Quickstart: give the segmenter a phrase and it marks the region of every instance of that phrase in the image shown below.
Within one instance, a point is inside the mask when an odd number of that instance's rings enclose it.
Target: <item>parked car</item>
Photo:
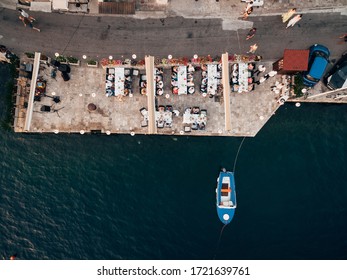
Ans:
[[[311,87],[315,86],[320,80],[323,76],[329,61],[330,52],[328,48],[322,45],[316,44],[312,45],[309,49],[309,55],[308,70],[303,73],[303,82],[305,86]]]
[[[323,80],[326,85],[328,88],[333,90],[343,88],[347,88],[347,52],[345,52],[342,56],[335,64],[332,68],[325,76]]]

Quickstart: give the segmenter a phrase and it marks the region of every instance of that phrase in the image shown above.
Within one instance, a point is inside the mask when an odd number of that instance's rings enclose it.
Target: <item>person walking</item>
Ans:
[[[247,11],[252,8],[253,8],[253,1],[250,1],[247,5],[245,9],[245,11]]]
[[[293,27],[296,23],[302,19],[302,14],[298,14],[300,15],[297,15],[290,20],[289,21],[286,27],[286,29],[291,26]]]
[[[19,16],[19,18],[23,23],[25,27],[26,27],[28,24],[30,28],[35,30],[39,32],[40,32],[40,29],[37,28],[33,26],[32,22],[27,18],[22,16]]]
[[[257,77],[260,73],[264,73],[266,69],[267,68],[263,65],[259,65],[257,70],[255,71],[254,72],[254,76],[256,73]]]
[[[26,18],[31,22],[32,22],[37,20],[35,18],[31,16],[23,10],[22,9],[18,9],[18,10],[20,13],[22,17]]]
[[[245,12],[243,14],[243,18],[241,19],[246,20],[247,19],[249,15],[253,12],[253,7],[251,7],[247,10],[245,10]]]
[[[246,53],[253,53],[254,54],[258,47],[257,44],[253,44],[255,45],[251,45],[250,48],[250,50]]]
[[[252,28],[248,33],[246,39],[247,40],[248,40],[254,37],[257,29],[256,28]]]
[[[282,19],[283,23],[284,23],[290,19],[296,12],[296,8],[292,8],[294,9],[291,9],[287,12],[283,14],[282,15]]]
[[[347,43],[347,33],[343,35],[338,38],[345,40],[343,41]]]

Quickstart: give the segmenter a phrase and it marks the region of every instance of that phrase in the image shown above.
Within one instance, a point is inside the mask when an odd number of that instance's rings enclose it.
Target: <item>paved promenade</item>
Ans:
[[[145,17],[158,16],[174,16],[174,15],[186,17],[202,18],[211,17],[213,18],[236,19],[240,18],[240,14],[247,4],[238,0],[197,0],[136,0],[136,9],[137,15],[141,15]],[[253,16],[264,15],[270,15],[282,13],[290,8],[297,8],[298,12],[316,12],[339,11],[347,15],[347,0],[264,0],[264,5],[260,7],[255,7],[253,12],[249,19],[251,20]],[[19,6],[17,0],[1,0],[0,7],[15,9]],[[96,10],[98,0],[90,0],[89,7],[92,13],[97,13],[97,8]]]

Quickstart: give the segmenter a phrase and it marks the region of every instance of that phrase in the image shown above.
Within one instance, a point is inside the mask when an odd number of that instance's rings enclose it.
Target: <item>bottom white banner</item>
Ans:
[[[347,278],[347,261],[333,260],[316,261],[312,260],[300,261],[287,261],[239,260],[184,260],[180,261],[176,260],[165,261],[151,260],[137,260],[129,261],[125,260],[85,261],[70,260],[52,261],[39,261],[5,260],[0,262],[0,279],[28,279],[43,280],[80,279],[87,280],[116,279],[140,279],[166,280],[168,279],[177,280],[190,278],[201,279],[232,279],[263,280],[282,279],[280,280],[307,279],[323,280],[330,279],[338,280]]]

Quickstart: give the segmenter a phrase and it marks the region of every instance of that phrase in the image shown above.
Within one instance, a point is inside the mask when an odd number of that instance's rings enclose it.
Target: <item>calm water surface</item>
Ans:
[[[35,135],[17,134],[1,129],[0,134],[0,253],[5,256],[17,253],[19,259],[213,259],[222,225],[217,216],[215,206],[215,190],[218,171],[221,166],[232,169],[241,138],[207,137],[120,136],[70,135]],[[244,141],[236,166],[236,176],[238,207],[233,222],[224,229],[216,259],[347,259],[347,143],[347,106],[307,104],[297,108],[292,104],[283,105],[255,138],[248,138]],[[0,114],[3,119],[5,109],[3,81],[1,81]],[[3,66],[0,70],[2,79],[7,79]]]

